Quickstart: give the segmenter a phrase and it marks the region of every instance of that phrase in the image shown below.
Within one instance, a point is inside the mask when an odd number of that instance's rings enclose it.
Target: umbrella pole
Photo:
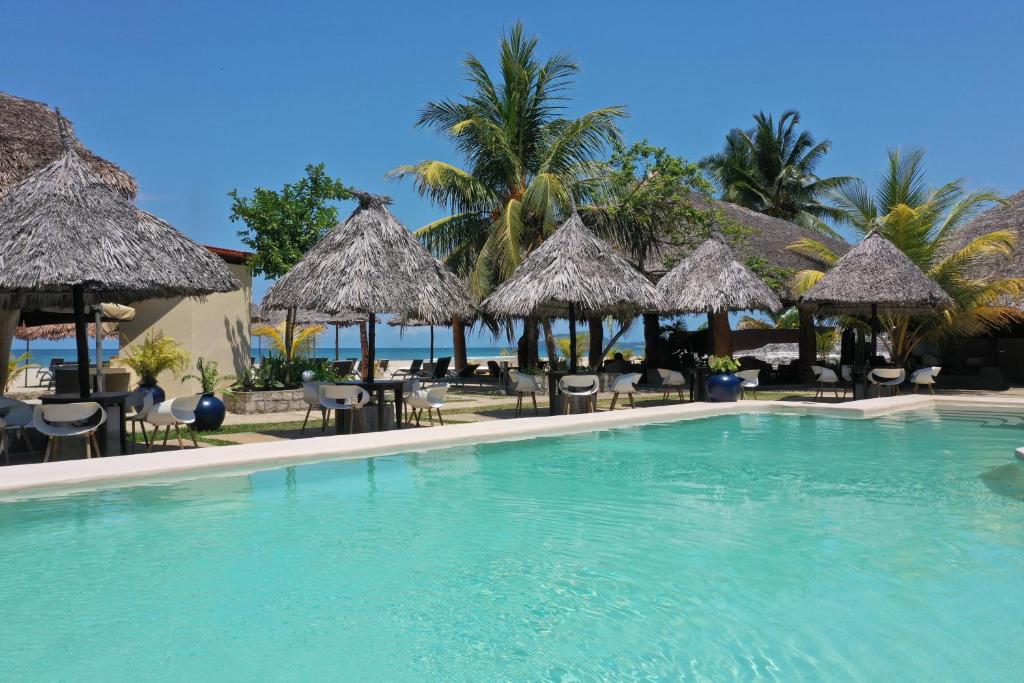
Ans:
[[[569,330],[570,352],[570,370],[573,374],[577,372],[576,331],[576,322],[575,307],[573,303],[569,303]]]
[[[877,304],[872,304],[871,309],[871,329],[872,333],[871,356],[870,362],[873,362],[875,357],[877,356],[877,338],[879,330],[879,323],[877,315]]]
[[[367,355],[368,364],[366,381],[370,382],[374,382],[375,346],[375,329],[376,321],[374,313],[369,313],[367,323],[368,348]]]
[[[72,288],[73,306],[75,323],[79,389],[80,397],[84,400],[90,399],[90,387],[89,358],[87,335],[87,321],[85,312],[83,287],[79,285]]]
[[[105,390],[105,382],[103,372],[103,364],[101,318],[101,312],[98,306],[94,312],[94,335],[96,355],[96,362],[97,368],[96,381],[97,391],[101,392]]]
[[[430,347],[429,351],[430,359],[430,363],[433,364],[434,362],[434,327],[432,324],[430,327]]]
[[[27,366],[30,361],[30,343],[27,338],[25,341],[25,351],[26,357],[25,362]],[[25,387],[28,387],[28,372],[27,367],[24,373],[25,377]]]
[[[334,323],[335,333],[335,338],[334,359],[335,361],[339,360],[340,356],[340,347],[339,343],[340,327],[338,323]]]

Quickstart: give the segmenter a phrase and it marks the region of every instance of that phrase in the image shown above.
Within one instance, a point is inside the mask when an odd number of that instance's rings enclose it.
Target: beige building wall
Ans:
[[[133,303],[136,313],[134,320],[119,324],[122,350],[143,339],[151,332],[155,334],[162,332],[176,340],[189,354],[191,371],[199,357],[218,362],[220,373],[238,376],[249,366],[251,350],[250,335],[250,309],[252,294],[252,276],[246,266],[227,263],[228,268],[243,286],[239,291],[211,295],[204,300],[183,298],[150,300]],[[158,379],[158,383],[165,391],[168,398],[199,392],[199,383],[194,380],[182,381],[165,372]],[[137,384],[138,378],[133,376],[132,387]]]

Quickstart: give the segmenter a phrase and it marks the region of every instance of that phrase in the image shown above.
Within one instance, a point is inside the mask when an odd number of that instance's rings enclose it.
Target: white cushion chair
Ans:
[[[321,413],[322,425],[321,431],[324,431],[327,422],[326,409],[322,406],[320,398],[320,390],[321,382],[315,382],[311,381],[302,383],[303,393],[303,401],[307,403],[307,411],[299,434],[303,434],[312,410],[315,408]]]
[[[756,390],[759,385],[759,377],[760,369],[751,369],[747,370],[739,371],[735,373],[742,381],[741,388],[741,399],[746,390],[750,390],[756,400]]]
[[[48,438],[43,461],[47,462],[51,454],[56,455],[61,442],[66,439],[81,438],[85,440],[85,448],[86,458],[91,458],[94,449],[97,457],[102,454],[95,436],[96,431],[106,422],[106,411],[96,402],[81,402],[65,404],[52,404],[35,406],[33,412],[33,424],[36,430]],[[98,415],[100,420],[95,424],[83,424]]]
[[[640,382],[642,375],[639,373],[628,373],[617,376],[612,383],[610,390],[613,394],[610,410],[614,411],[619,394],[626,394],[629,401],[630,407],[635,407],[634,394],[636,391],[636,384]]]
[[[6,465],[10,463],[10,439],[12,435],[19,436],[26,445],[33,456],[35,452],[27,432],[26,428],[33,425],[33,406],[9,397],[0,397],[0,449],[4,453]]]
[[[320,384],[319,395],[320,404],[325,411],[336,411],[336,420],[340,418],[343,411],[350,411],[349,420],[349,434],[353,433],[356,419],[360,421],[360,431],[368,431],[362,411],[363,407],[369,403],[369,393],[358,386],[348,385]]]
[[[868,380],[875,387],[876,396],[880,396],[884,386],[892,396],[899,393],[899,386],[903,383],[906,378],[906,373],[904,369],[900,368],[874,368],[868,374]]]
[[[834,370],[821,366],[814,365],[810,367],[815,376],[816,384],[816,389],[815,398],[819,397],[823,398],[824,391],[829,389],[834,391],[836,398],[839,398],[838,387],[839,389],[839,379]]]
[[[563,413],[567,414],[571,412],[572,399],[578,397],[584,398],[588,412],[597,412],[596,398],[600,388],[600,382],[597,375],[566,375],[559,380],[558,388],[563,397]]]
[[[521,415],[523,399],[525,395],[529,394],[532,398],[535,415],[539,414],[537,406],[536,393],[543,391],[538,377],[516,370],[508,370],[511,390],[516,394],[517,398],[515,413],[516,418]]]
[[[196,418],[194,412],[202,395],[197,395],[179,397],[163,401],[152,406],[146,417],[146,422],[155,427],[150,439],[148,450],[152,450],[161,426],[165,428],[162,448],[166,448],[170,428],[174,426],[180,449],[184,448],[180,430],[182,426],[185,426],[192,440],[194,447],[198,448],[193,426]]]
[[[426,408],[431,425],[433,425],[432,411],[436,411],[441,425],[444,425],[441,409],[444,405],[449,386],[445,384],[439,384],[426,389],[417,390],[408,397],[408,403],[417,425],[420,426],[420,418],[422,411]]]
[[[913,387],[913,392],[916,393],[919,387],[923,385],[928,387],[930,393],[934,394],[935,377],[941,372],[941,367],[937,366],[932,366],[919,369],[913,372],[909,380]]]
[[[663,403],[667,402],[670,392],[674,389],[678,392],[679,400],[684,401],[683,389],[686,387],[686,379],[682,372],[668,369],[658,368],[657,370],[664,388],[663,399]]]
[[[126,399],[125,404],[126,414],[125,419],[131,426],[132,440],[132,450],[135,450],[136,425],[140,426],[144,442],[148,449],[149,439],[145,423],[147,417],[154,404],[152,394],[149,390],[140,387],[131,393]]]

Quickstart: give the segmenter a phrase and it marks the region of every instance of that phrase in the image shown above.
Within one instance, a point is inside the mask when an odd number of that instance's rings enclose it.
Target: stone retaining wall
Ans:
[[[225,396],[225,404],[228,411],[238,414],[260,414],[304,410],[308,407],[303,398],[303,389],[246,392],[236,391],[231,395]]]

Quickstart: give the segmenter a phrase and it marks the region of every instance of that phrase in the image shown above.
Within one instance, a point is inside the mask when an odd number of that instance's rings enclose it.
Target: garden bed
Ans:
[[[303,398],[303,388],[260,391],[235,391],[223,398],[228,411],[237,414],[261,414],[300,410],[304,410],[308,407]]]

